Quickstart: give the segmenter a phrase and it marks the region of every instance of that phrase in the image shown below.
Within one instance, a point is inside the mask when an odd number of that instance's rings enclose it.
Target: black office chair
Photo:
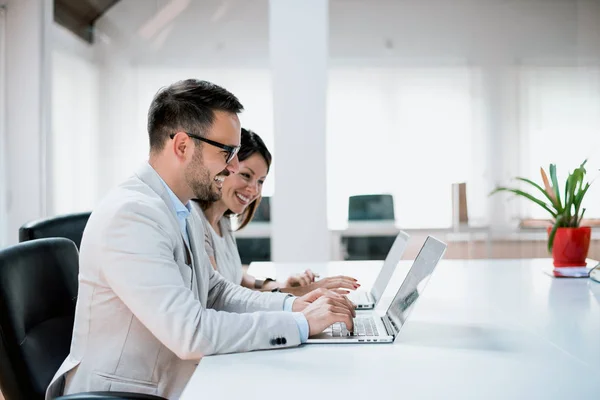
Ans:
[[[54,400],[145,400],[158,399],[167,400],[160,397],[144,394],[131,393],[121,392],[89,392],[87,393],[66,395],[55,398]]]
[[[271,218],[270,217],[270,196],[263,196],[255,212],[252,222],[270,222]]]
[[[393,196],[389,194],[369,194],[367,195],[358,195],[349,197],[348,208],[348,221],[394,221],[395,219]],[[354,237],[342,237],[342,243],[346,250],[344,258],[348,260],[381,260],[385,259],[395,240],[395,236],[376,236]]]
[[[247,265],[254,261],[271,261],[271,238],[237,238],[236,240],[238,251],[242,264]]]
[[[251,262],[256,261],[271,261],[271,239],[267,237],[268,238],[237,238],[236,241],[242,264],[247,265]],[[252,220],[250,224],[257,222],[270,222],[270,197],[264,196],[261,200]]]
[[[395,220],[395,214],[394,209],[393,196],[388,194],[371,194],[367,195],[358,195],[349,197],[348,210],[348,221],[372,221],[376,220],[380,221],[385,220]]]
[[[0,250],[0,389],[7,400],[40,400],[44,398],[46,389],[55,373],[69,353],[74,319],[78,285],[78,253],[75,244],[70,240],[63,238],[50,238],[30,241]],[[99,395],[114,396],[114,393],[83,393],[72,399],[98,399]],[[129,394],[123,394],[129,397],[103,397],[122,399],[163,399],[156,396]]]
[[[30,240],[45,238],[58,237],[66,238],[72,240],[79,249],[84,229],[91,214],[91,212],[78,213],[58,216],[32,221],[25,224],[19,229],[19,241],[24,242]]]

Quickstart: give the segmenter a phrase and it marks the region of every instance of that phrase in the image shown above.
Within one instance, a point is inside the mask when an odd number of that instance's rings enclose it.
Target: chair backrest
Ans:
[[[397,236],[358,236],[342,237],[342,246],[344,250],[343,256],[344,260],[385,260]]]
[[[264,196],[258,206],[254,215],[252,222],[270,222],[271,218],[270,217],[270,197]]]
[[[30,400],[43,399],[45,391],[53,376],[69,353],[73,326],[77,293],[78,253],[76,246],[71,240],[60,238],[51,238],[30,241],[0,250],[0,387],[7,400]]]
[[[25,224],[19,229],[19,241],[24,242],[30,240],[45,238],[58,237],[66,238],[72,240],[79,249],[84,229],[92,212],[79,213],[58,216],[32,221]]]
[[[393,196],[388,194],[370,194],[368,195],[358,195],[349,197],[348,210],[348,220],[351,221],[378,220],[394,220],[395,218]]]
[[[237,238],[236,241],[238,250],[242,264],[247,265],[255,261],[271,261],[271,238],[261,238],[257,237],[255,238]]]
[[[60,396],[53,400],[167,400],[162,397],[153,395],[133,393],[127,392],[88,392],[84,393],[80,393]]]

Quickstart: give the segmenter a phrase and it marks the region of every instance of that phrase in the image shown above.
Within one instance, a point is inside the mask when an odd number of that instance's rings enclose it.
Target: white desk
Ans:
[[[201,362],[182,396],[183,400],[202,398],[237,399],[268,397],[303,400],[340,397],[369,398],[379,395],[394,399],[600,399],[600,285],[587,279],[552,279],[541,271],[547,260],[442,260],[428,286],[396,342],[391,344],[302,345],[298,348],[206,357]],[[377,275],[381,262],[333,263],[308,265],[324,275],[342,273],[354,275],[368,287]],[[272,275],[270,269],[275,268],[279,278],[300,270],[307,265],[274,265],[270,263],[252,263],[250,273]],[[409,266],[411,262],[401,262],[377,309],[385,309],[402,280],[402,270]]]

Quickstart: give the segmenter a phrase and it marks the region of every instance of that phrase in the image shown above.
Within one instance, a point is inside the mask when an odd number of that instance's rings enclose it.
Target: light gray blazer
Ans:
[[[46,397],[89,391],[126,391],[160,395],[174,400],[179,397],[200,359],[206,355],[296,346],[300,344],[298,328],[292,313],[282,311],[286,294],[255,292],[229,282],[214,271],[204,249],[203,229],[199,215],[193,210],[187,221],[192,255],[191,266],[186,264],[185,246],[172,203],[157,173],[146,163],[135,175],[113,190],[94,211],[86,227],[81,244],[79,282],[79,288],[71,350],[49,386]]]

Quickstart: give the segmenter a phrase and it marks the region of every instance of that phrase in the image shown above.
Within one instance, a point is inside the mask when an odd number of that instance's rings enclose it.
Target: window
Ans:
[[[559,174],[559,183],[563,182],[568,172],[577,167],[584,159],[588,158],[587,170],[589,182],[598,175],[600,164],[600,68],[551,67],[528,67],[523,69],[520,76],[522,96],[521,117],[522,145],[522,175],[539,182],[541,180],[539,169],[542,165],[548,171],[549,163],[556,163]],[[600,181],[590,187],[583,204],[587,209],[585,216],[589,218],[600,218]],[[522,217],[548,218],[548,214],[538,206],[525,204]],[[564,185],[561,184],[561,192],[564,193]]]
[[[480,139],[477,120],[478,103],[473,93],[477,75],[470,69],[465,67],[445,68],[332,68],[329,76],[327,133],[328,191],[329,226],[335,228],[344,225],[347,218],[348,197],[356,194],[389,193],[394,196],[396,222],[403,228],[421,228],[450,227],[452,222],[451,197],[451,183],[466,182],[471,203],[486,203],[486,194],[482,192],[482,165],[483,143]],[[470,211],[479,209],[469,204]]]

